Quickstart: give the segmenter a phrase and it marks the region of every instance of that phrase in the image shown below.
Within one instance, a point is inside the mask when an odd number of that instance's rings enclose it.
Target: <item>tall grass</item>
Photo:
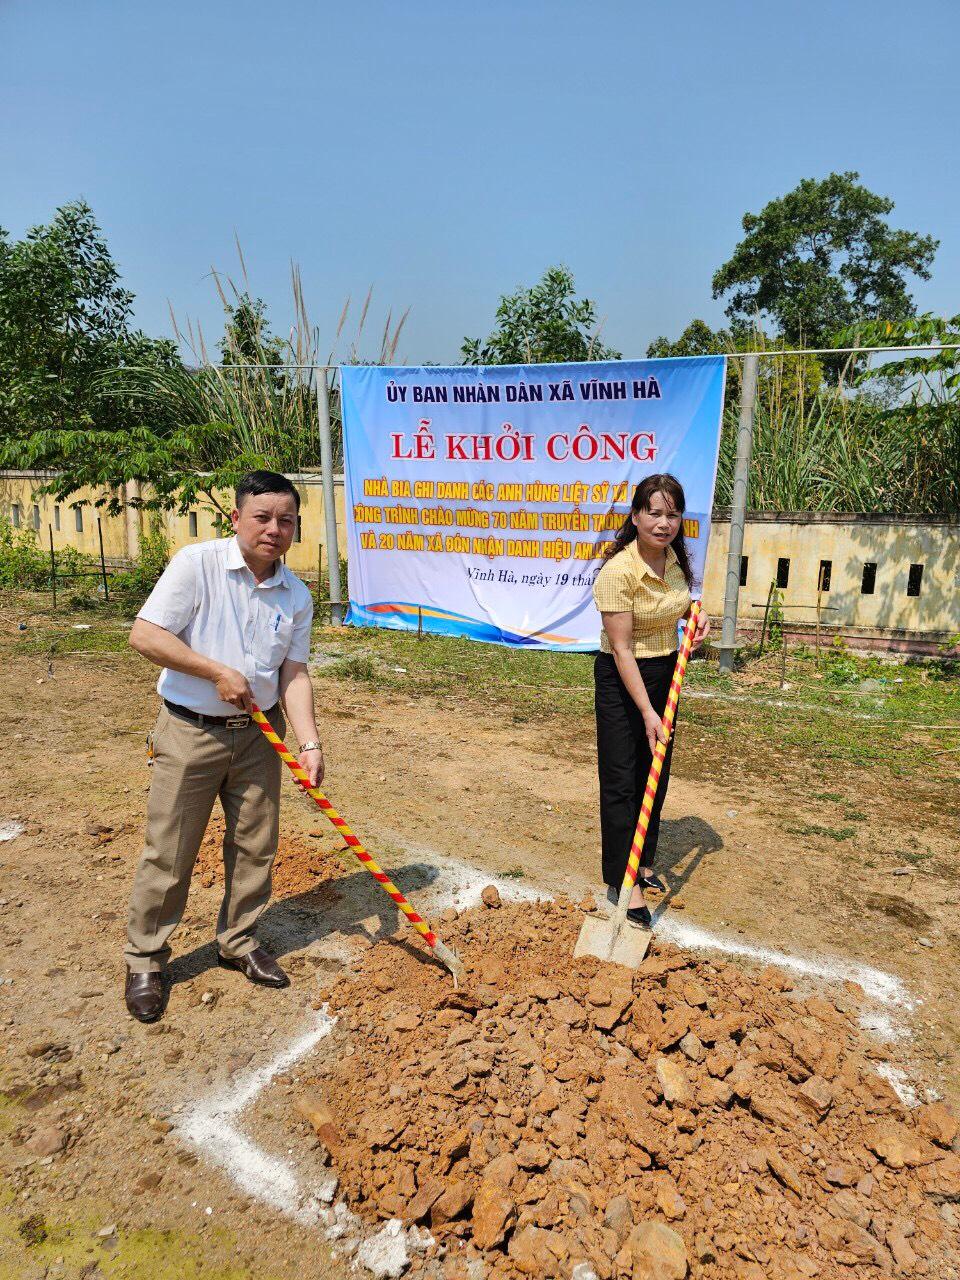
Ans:
[[[762,361],[756,401],[748,506],[757,510],[939,514],[960,511],[960,472],[934,437],[924,438],[904,406],[893,405],[866,391],[851,392],[847,382],[852,367],[848,364],[837,383],[823,382],[808,362],[805,370],[797,357],[772,355]],[[722,428],[716,499],[722,507],[731,503],[739,407],[740,361],[731,361],[731,380]]]
[[[361,304],[357,326],[342,355],[338,353],[351,310],[349,297],[340,314],[331,351],[321,351],[318,329],[310,322],[299,267],[291,266],[291,282],[294,322],[285,336],[277,337],[257,328],[240,351],[228,329],[218,352],[213,352],[201,327],[189,321],[182,325],[171,310],[173,329],[187,360],[179,367],[130,367],[113,371],[101,379],[100,394],[151,403],[170,425],[169,440],[174,441],[187,469],[217,475],[258,465],[294,474],[320,467],[320,451],[316,379],[325,375],[320,366],[361,362],[361,347],[371,307],[372,287]],[[211,275],[227,315],[252,295],[240,245],[241,283],[214,270]],[[389,311],[372,363],[393,363],[409,309],[395,321]],[[329,397],[335,468],[342,466],[342,427],[338,387],[332,386]]]

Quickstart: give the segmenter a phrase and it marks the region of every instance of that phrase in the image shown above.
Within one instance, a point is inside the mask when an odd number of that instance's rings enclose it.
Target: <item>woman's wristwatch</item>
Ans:
[[[300,752],[319,750],[322,751],[322,747],[320,743],[316,741],[309,741],[300,745]]]

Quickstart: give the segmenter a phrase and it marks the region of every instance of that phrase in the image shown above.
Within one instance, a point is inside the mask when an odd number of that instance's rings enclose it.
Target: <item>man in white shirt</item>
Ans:
[[[147,817],[145,846],[135,876],[129,911],[125,997],[130,1014],[147,1023],[163,1016],[168,942],[185,909],[192,872],[215,799],[220,798],[226,821],[224,841],[224,895],[217,923],[218,962],[262,986],[283,987],[290,983],[280,966],[256,941],[255,924],[270,898],[272,866],[278,846],[281,761],[248,713],[256,702],[282,737],[285,727],[280,699],[300,743],[299,761],[316,787],[325,774],[308,671],[312,609],[310,590],[281,562],[296,533],[300,497],[290,480],[276,473],[256,470],[240,481],[231,518],[235,536],[183,548],[172,559],[139,614],[129,636],[132,648],[163,669],[157,687],[163,702],[153,734],[154,761]]]

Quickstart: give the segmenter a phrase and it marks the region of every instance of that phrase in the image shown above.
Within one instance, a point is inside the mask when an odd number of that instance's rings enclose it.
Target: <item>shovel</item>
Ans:
[[[625,875],[613,916],[599,912],[585,918],[575,947],[574,956],[589,955],[631,968],[637,967],[645,957],[651,940],[651,931],[631,926],[625,930],[626,914],[639,869],[642,852],[678,703],[679,696],[701,607],[700,601],[694,601],[684,631],[662,721],[668,742],[657,742],[653,757]]]
[[[408,922],[423,938],[434,954],[452,974],[456,989],[466,976],[463,964],[451,948],[447,947],[416,911],[403,894],[392,882],[389,876],[378,864],[320,788],[311,786],[308,776],[277,734],[259,707],[254,703],[251,715],[267,739],[290,770],[299,786],[323,811],[331,823],[337,828],[350,850],[407,918]]]

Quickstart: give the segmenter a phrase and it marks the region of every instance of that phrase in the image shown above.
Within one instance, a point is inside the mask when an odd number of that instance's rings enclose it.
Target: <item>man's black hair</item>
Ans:
[[[291,481],[284,475],[267,470],[256,470],[248,473],[243,477],[236,488],[235,500],[238,511],[248,496],[260,496],[266,494],[289,494],[293,496],[298,513],[301,505],[301,499],[298,491]]]

